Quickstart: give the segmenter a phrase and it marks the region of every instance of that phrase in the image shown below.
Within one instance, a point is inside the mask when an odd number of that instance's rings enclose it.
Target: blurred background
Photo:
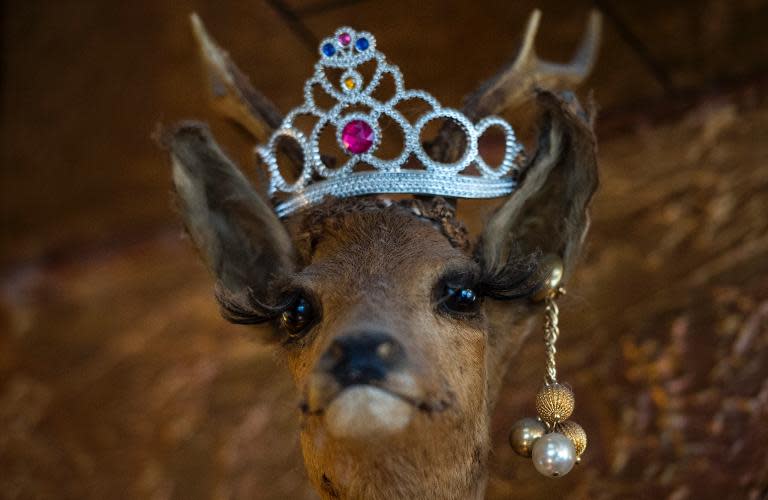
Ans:
[[[316,42],[344,23],[373,32],[389,59],[400,66],[410,88],[425,88],[450,107],[515,54],[526,18],[535,7],[544,12],[537,44],[542,57],[565,62],[576,47],[591,8],[604,12],[604,39],[597,68],[578,94],[593,92],[600,109],[598,121],[602,186],[593,208],[593,223],[584,262],[563,302],[560,369],[579,395],[576,416],[589,433],[590,445],[579,470],[556,482],[541,477],[506,445],[506,433],[515,419],[533,412],[532,401],[541,376],[543,352],[539,336],[532,337],[511,369],[494,419],[489,498],[767,498],[768,490],[768,2],[764,0],[598,1],[419,1],[340,0],[64,2],[3,2],[2,35],[2,162],[0,176],[0,498],[294,499],[315,498],[308,486],[298,446],[297,396],[275,353],[243,330],[219,319],[209,279],[184,235],[170,202],[170,175],[167,160],[149,137],[158,125],[193,117],[209,122],[222,147],[246,169],[254,166],[247,137],[211,112],[187,16],[196,10],[214,36],[259,88],[285,112],[301,102],[300,90],[316,58]],[[530,119],[510,116],[529,134]]]

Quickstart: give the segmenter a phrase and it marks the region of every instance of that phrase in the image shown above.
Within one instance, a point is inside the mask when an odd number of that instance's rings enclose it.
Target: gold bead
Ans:
[[[354,79],[352,78],[347,78],[346,80],[345,78],[344,85],[348,88],[346,89],[353,90],[356,85],[356,83]]]
[[[539,302],[557,295],[559,286],[562,280],[564,270],[562,259],[558,256],[554,254],[547,254],[541,260],[538,265],[542,272],[544,277],[540,286],[530,297],[535,302]]]
[[[559,423],[557,426],[557,431],[561,433],[570,439],[574,446],[577,456],[580,456],[585,450],[587,446],[587,435],[583,428],[575,422],[569,420]]]
[[[531,457],[533,445],[536,440],[545,434],[546,428],[542,422],[534,418],[523,418],[515,423],[510,431],[509,440],[509,444],[518,455],[525,457]]]
[[[567,386],[557,383],[552,384],[547,384],[542,387],[536,397],[536,408],[539,415],[542,420],[551,426],[568,419],[572,414],[575,404],[575,398],[573,393]]]

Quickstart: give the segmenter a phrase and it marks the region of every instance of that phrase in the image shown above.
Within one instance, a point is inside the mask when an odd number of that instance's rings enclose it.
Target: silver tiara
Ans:
[[[474,124],[460,111],[442,106],[433,96],[422,90],[406,90],[400,68],[386,62],[384,54],[376,50],[376,41],[371,34],[342,26],[333,36],[322,41],[319,48],[320,56],[313,75],[304,85],[304,103],[290,112],[265,145],[257,147],[257,152],[266,164],[270,173],[269,195],[273,198],[284,192],[289,196],[275,205],[278,216],[285,217],[300,209],[320,203],[325,196],[344,197],[372,194],[396,193],[438,195],[463,198],[493,198],[511,193],[516,187],[516,181],[508,175],[515,165],[514,161],[522,149],[511,126],[499,117],[487,117]],[[426,124],[435,119],[452,120],[461,128],[467,138],[463,156],[453,163],[441,163],[430,158],[420,141],[422,131]],[[292,184],[280,174],[276,154],[277,142],[284,137],[292,138],[299,146],[304,158],[303,171]],[[383,159],[375,155],[383,134],[378,119],[385,115],[402,128],[404,142],[402,152],[395,159]],[[505,135],[505,154],[498,168],[487,164],[478,152],[478,139],[491,127],[499,127]],[[323,163],[319,147],[320,133],[329,125],[335,127],[337,143],[347,156],[345,163],[337,168],[329,168]],[[426,103],[432,108],[411,124],[395,107],[402,102],[415,99]],[[391,75],[395,85],[395,94],[384,103],[372,95],[385,75]],[[337,102],[329,109],[323,109],[315,103],[313,91],[318,85]],[[294,125],[297,116],[314,116],[317,120],[308,136]],[[377,62],[372,78],[367,83],[356,68],[371,59]],[[327,68],[337,68],[343,70],[338,83],[329,82]],[[423,165],[424,169],[403,168],[412,155]],[[359,162],[370,165],[374,170],[354,171]],[[480,175],[465,172],[473,164]]]

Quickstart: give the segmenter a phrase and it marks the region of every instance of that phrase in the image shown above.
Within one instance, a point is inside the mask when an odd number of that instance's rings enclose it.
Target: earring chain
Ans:
[[[556,351],[557,353],[556,344],[560,333],[559,328],[559,309],[557,305],[556,300],[559,296],[565,294],[565,289],[562,286],[554,291],[546,300],[544,332],[544,336],[546,355],[546,371],[545,384],[557,384]]]

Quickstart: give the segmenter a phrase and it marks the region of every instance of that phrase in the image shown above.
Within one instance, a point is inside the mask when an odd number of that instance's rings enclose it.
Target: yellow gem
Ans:
[[[345,78],[344,84],[347,88],[347,89],[351,90],[355,88],[356,84],[354,79],[352,78],[347,78],[346,80]]]

